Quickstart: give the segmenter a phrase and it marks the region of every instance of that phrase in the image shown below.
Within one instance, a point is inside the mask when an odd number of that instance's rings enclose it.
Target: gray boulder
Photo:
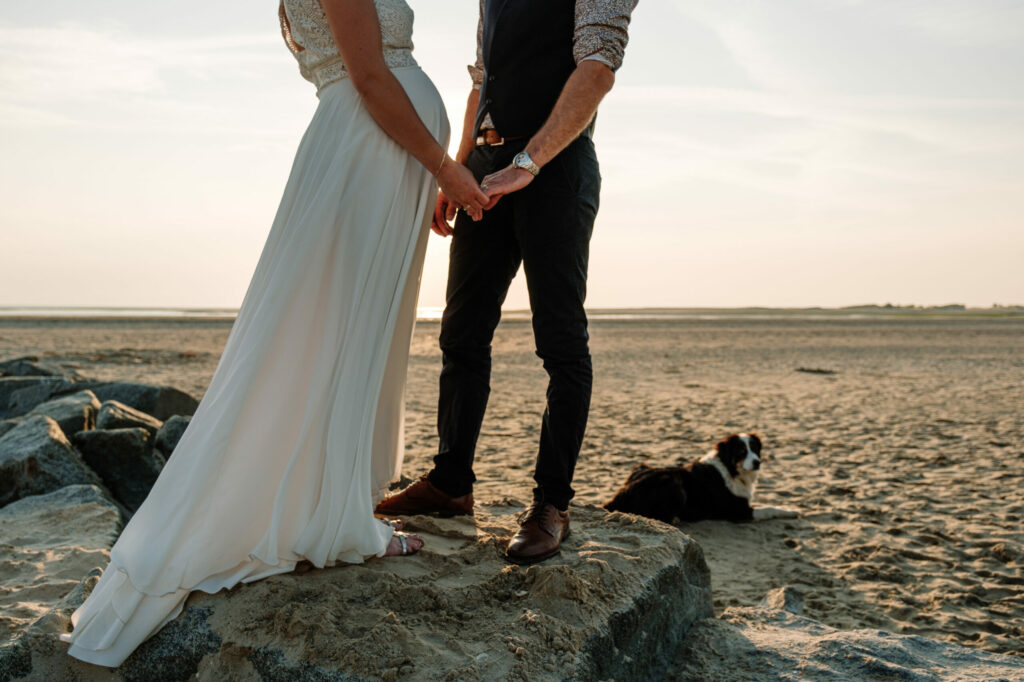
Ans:
[[[477,506],[475,516],[446,519],[411,517],[410,529],[428,536],[426,546],[414,556],[372,560],[325,570],[288,572],[214,594],[194,592],[177,618],[139,647],[109,679],[163,680],[210,679],[322,681],[472,679],[581,680],[655,680],[662,677],[678,645],[694,622],[712,615],[710,576],[699,546],[675,527],[577,504],[572,507],[573,530],[560,555],[530,567],[510,566],[500,553],[517,527],[516,516],[523,508],[501,503]],[[49,679],[76,679],[91,669],[54,647],[50,641],[33,640],[21,668]]]
[[[71,615],[82,603],[95,586],[102,572],[100,568],[88,569],[86,576],[63,598],[57,601],[51,609],[29,625],[12,640],[0,646],[0,682],[19,679],[32,680],[50,680],[58,678],[47,673],[46,668],[61,667],[52,663],[62,657],[67,658],[66,651],[67,645],[59,640],[59,635],[69,630]],[[33,668],[33,654],[47,663]],[[100,673],[92,679],[102,679],[106,676]],[[88,679],[80,676],[68,679]]]
[[[14,418],[0,420],[0,436],[2,436],[9,431],[22,422],[25,419],[18,417]]]
[[[96,429],[103,429],[144,428],[152,438],[162,426],[163,422],[149,415],[116,400],[108,400],[100,406],[96,421]]]
[[[169,459],[189,424],[191,420],[191,416],[181,415],[176,415],[166,420],[161,428],[157,433],[154,439],[154,447],[162,453],[165,458]]]
[[[991,680],[996,681],[1024,680],[1024,659],[964,647],[917,636],[899,635],[879,630],[839,630],[787,611],[761,607],[728,607],[720,618],[703,621],[693,628],[680,648],[667,680],[692,681],[714,680],[724,682],[773,681],[899,680],[922,682]]]
[[[137,510],[151,489],[165,462],[164,458],[152,448],[148,431],[143,428],[125,428],[121,429],[80,431],[71,438],[85,461],[99,476],[115,498],[131,511]]]
[[[0,562],[4,567],[4,584],[14,586],[23,608],[17,610],[6,608],[0,612],[0,626],[18,633],[13,640],[0,647],[0,680],[23,678],[38,680],[60,679],[57,675],[49,675],[44,667],[33,667],[32,656],[65,656],[67,645],[59,641],[58,635],[68,630],[71,613],[82,603],[108,561],[109,551],[122,527],[122,516],[116,507],[97,486],[75,485],[48,494],[28,497],[0,509]]]
[[[35,407],[57,395],[70,393],[80,390],[76,383],[69,379],[63,377],[45,376],[29,376],[17,377],[0,377],[0,419],[15,417],[25,415]]]
[[[122,518],[117,507],[99,486],[87,484],[77,484],[64,487],[49,493],[25,497],[0,509],[0,534],[5,544],[18,550],[64,548],[75,546],[87,549],[110,549],[121,531]]]
[[[44,415],[33,415],[0,436],[0,507],[27,496],[47,493],[72,484],[97,484],[99,480],[94,472],[88,468],[77,451],[73,448],[56,421]]]
[[[96,424],[97,413],[100,408],[100,403],[95,394],[88,390],[84,390],[72,394],[50,400],[35,407],[27,414],[32,415],[45,415],[54,419],[66,434],[72,434],[80,431],[94,428]]]
[[[173,387],[127,382],[115,382],[88,380],[76,383],[76,389],[91,389],[101,402],[115,400],[163,421],[174,415],[192,415],[198,406],[199,401],[187,393]]]
[[[0,377],[50,376],[76,378],[80,378],[76,371],[65,369],[53,363],[41,361],[39,357],[30,355],[11,359],[0,362]]]

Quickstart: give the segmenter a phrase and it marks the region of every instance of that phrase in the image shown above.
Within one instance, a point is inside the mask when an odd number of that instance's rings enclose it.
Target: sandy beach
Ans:
[[[575,480],[579,503],[602,504],[637,462],[668,464],[697,457],[729,432],[754,431],[762,436],[768,458],[754,501],[799,508],[803,518],[743,524],[703,522],[682,527],[703,547],[711,572],[716,613],[730,606],[754,606],[773,588],[790,584],[804,593],[805,615],[837,628],[879,628],[1024,657],[1024,448],[1024,320],[1019,317],[912,316],[818,319],[766,316],[762,319],[600,320],[590,325],[596,377],[590,421]],[[0,359],[32,354],[90,377],[168,384],[202,397],[231,326],[230,320],[53,320],[0,318]],[[530,324],[510,321],[499,328],[495,341],[492,392],[477,455],[478,499],[528,499],[546,377],[533,351]],[[416,476],[427,468],[436,446],[434,427],[439,361],[437,322],[419,322],[414,336],[407,394],[405,475]],[[1,635],[33,615],[26,607],[0,603]]]

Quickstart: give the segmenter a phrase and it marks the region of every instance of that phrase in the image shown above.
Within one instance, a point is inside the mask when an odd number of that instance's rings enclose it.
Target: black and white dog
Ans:
[[[770,507],[753,507],[751,502],[762,459],[760,438],[755,434],[740,433],[729,436],[717,444],[715,448],[699,459],[682,466],[653,468],[644,464],[637,465],[612,500],[604,505],[604,509],[636,514],[670,523],[674,520],[689,521],[712,519],[738,521],[796,517],[800,514],[794,509]]]

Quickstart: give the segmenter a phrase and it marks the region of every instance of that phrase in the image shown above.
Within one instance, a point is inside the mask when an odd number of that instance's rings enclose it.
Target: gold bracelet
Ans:
[[[448,157],[447,151],[443,151],[444,155],[440,164],[437,170],[433,175],[436,179],[438,175],[441,171]]]

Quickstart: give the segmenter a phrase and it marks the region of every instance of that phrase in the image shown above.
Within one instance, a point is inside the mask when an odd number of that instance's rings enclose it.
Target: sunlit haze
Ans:
[[[1024,5],[1017,0],[788,0],[777,2],[726,0],[641,0],[631,26],[631,39],[615,87],[600,109],[595,139],[603,173],[602,203],[592,243],[588,305],[595,307],[672,306],[836,306],[875,302],[985,305],[1024,303]],[[313,86],[302,78],[279,33],[276,3],[239,1],[91,2],[6,3],[0,16],[0,305],[236,307],[240,303],[274,216],[298,142],[317,104]],[[474,53],[477,0],[408,0],[416,11],[415,56],[438,86],[457,130],[470,84],[466,68]],[[443,306],[448,241],[431,234],[420,299],[423,307]],[[521,273],[506,304],[513,309],[527,306]]]

